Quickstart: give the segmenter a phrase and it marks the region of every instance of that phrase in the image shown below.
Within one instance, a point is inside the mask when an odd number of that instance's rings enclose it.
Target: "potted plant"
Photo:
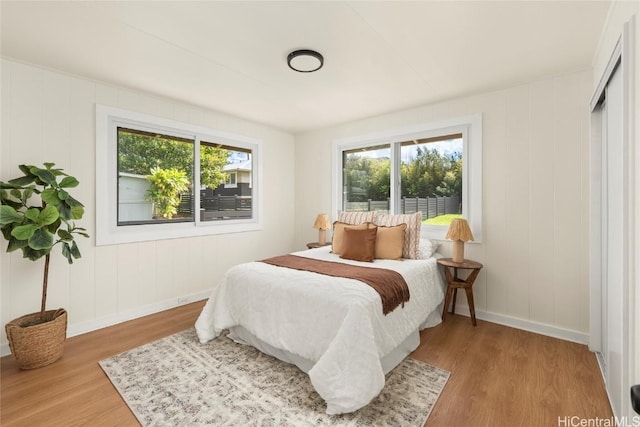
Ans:
[[[7,252],[22,250],[23,257],[35,261],[44,257],[44,271],[40,312],[32,313],[10,321],[5,327],[10,348],[21,369],[31,369],[45,366],[58,360],[62,355],[66,338],[67,314],[64,309],[46,311],[47,288],[51,250],[59,244],[63,254],[70,264],[82,256],[74,239],[75,235],[89,237],[84,228],[77,227],[73,221],[82,218],[84,211],[83,205],[69,194],[67,190],[76,187],[79,183],[77,179],[54,167],[54,163],[44,163],[44,168],[28,165],[20,165],[23,176],[4,182],[0,182],[0,225],[4,238],[8,241]]]

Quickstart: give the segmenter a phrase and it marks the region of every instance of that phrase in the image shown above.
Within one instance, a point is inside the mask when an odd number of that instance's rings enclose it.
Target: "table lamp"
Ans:
[[[319,230],[319,235],[318,242],[321,246],[326,244],[326,230],[331,228],[331,224],[329,218],[327,214],[318,214],[313,227],[314,228]]]
[[[464,262],[464,243],[469,240],[473,241],[474,238],[466,219],[460,218],[456,218],[452,220],[445,238],[453,241],[452,254],[452,260],[455,262]]]

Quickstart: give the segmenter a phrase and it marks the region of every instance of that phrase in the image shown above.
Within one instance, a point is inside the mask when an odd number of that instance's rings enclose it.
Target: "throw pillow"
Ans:
[[[350,224],[337,221],[333,223],[332,250],[332,252],[339,255],[342,253],[343,249],[344,232],[345,228],[360,229],[366,229],[370,224],[366,223],[355,225],[350,225]]]
[[[376,211],[369,211],[361,212],[363,211],[355,212],[348,212],[340,211],[338,214],[338,221],[343,223],[356,225],[369,222],[373,223],[374,222]]]
[[[404,244],[404,236],[407,225],[405,224],[401,224],[397,226],[387,227],[377,227],[377,233],[375,247],[375,259],[388,259],[395,260],[402,259]]]
[[[347,227],[344,231],[344,247],[340,258],[366,262],[372,262],[374,258],[377,229],[376,227],[361,230],[353,229]]]
[[[419,255],[419,244],[422,219],[422,212],[417,212],[412,214],[399,214],[395,215],[391,214],[381,214],[376,217],[375,224],[378,226],[393,226],[401,224],[407,224],[407,228],[405,231],[405,235],[403,253],[403,258],[412,259],[418,259]]]

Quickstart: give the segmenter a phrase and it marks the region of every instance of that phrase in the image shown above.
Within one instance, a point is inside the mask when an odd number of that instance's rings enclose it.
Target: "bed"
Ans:
[[[229,269],[203,309],[196,323],[196,331],[201,342],[212,340],[225,330],[229,330],[228,336],[237,342],[254,346],[263,352],[295,365],[308,374],[314,388],[326,402],[328,415],[352,412],[368,404],[383,388],[386,375],[420,344],[419,330],[439,324],[445,285],[437,266],[436,258],[395,260],[379,259],[369,262],[346,260],[331,252],[331,245],[291,254],[297,256],[361,266],[389,269],[400,273],[405,280],[410,292],[410,300],[384,316],[380,296],[375,290],[358,280],[332,277],[317,273],[276,266],[259,261],[242,264]]]

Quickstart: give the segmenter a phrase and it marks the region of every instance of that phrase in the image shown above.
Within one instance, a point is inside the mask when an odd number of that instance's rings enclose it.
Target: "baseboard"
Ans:
[[[482,320],[531,332],[564,340],[581,344],[588,345],[589,339],[589,334],[542,323],[532,321],[495,313],[476,310],[476,318]],[[470,315],[468,307],[456,307],[456,314],[460,314],[469,317]]]
[[[208,298],[211,294],[211,290],[201,292],[179,297],[141,307],[92,320],[78,323],[79,324],[69,324],[67,330],[67,337],[71,337],[83,334],[128,321],[194,302]],[[4,357],[11,354],[8,343],[5,342],[0,345],[0,356]]]
[[[172,299],[97,319],[68,326],[67,336],[72,337],[138,318],[208,298],[212,291],[206,291]],[[589,340],[589,334],[531,321],[495,313],[476,310],[476,318],[482,320],[552,337],[587,345]],[[0,347],[0,356],[5,356],[10,354],[8,343],[3,343]],[[469,317],[470,314],[467,307],[456,307],[456,313]]]

